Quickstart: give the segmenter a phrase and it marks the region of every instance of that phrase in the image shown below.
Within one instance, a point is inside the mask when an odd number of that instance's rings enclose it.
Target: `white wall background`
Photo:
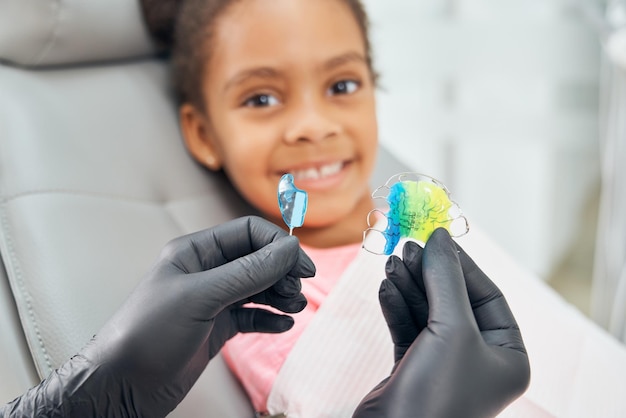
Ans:
[[[566,0],[364,0],[372,22],[371,32],[375,64],[380,73],[379,115],[381,142],[399,158],[414,169],[442,180],[473,223],[485,230],[523,264],[542,277],[547,277],[566,250],[580,226],[582,210],[598,177],[597,125],[598,87],[600,49],[594,33]]]

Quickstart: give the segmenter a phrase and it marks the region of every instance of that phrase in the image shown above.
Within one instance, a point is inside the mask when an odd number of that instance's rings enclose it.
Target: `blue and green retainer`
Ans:
[[[466,234],[469,230],[469,225],[457,204],[450,199],[448,190],[442,183],[426,175],[415,173],[403,173],[392,177],[384,186],[378,188],[373,194],[374,199],[384,199],[389,208],[386,214],[377,209],[371,212],[380,212],[386,217],[387,225],[384,231],[380,231],[370,228],[364,232],[364,240],[368,232],[375,231],[381,233],[385,239],[384,248],[377,251],[369,251],[379,254],[391,255],[401,238],[410,238],[425,243],[436,228],[442,227],[448,230],[452,236],[456,237]],[[368,215],[368,225],[372,225]]]
[[[451,221],[448,215],[448,210],[452,205],[446,193],[440,188],[430,183],[422,181],[415,182],[409,181],[403,181],[395,184],[391,187],[387,200],[391,209],[387,212],[388,224],[385,232],[387,239],[385,254],[391,254],[402,236],[412,238],[425,243],[435,229],[441,226],[446,227]]]

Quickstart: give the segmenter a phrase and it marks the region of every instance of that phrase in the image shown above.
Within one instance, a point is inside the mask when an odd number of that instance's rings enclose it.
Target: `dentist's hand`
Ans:
[[[173,240],[165,247],[156,263],[123,305],[84,348],[39,385],[0,410],[0,417],[29,417],[33,416],[66,417],[126,417],[130,416],[163,417],[178,405],[194,384],[212,357],[216,355],[226,341],[239,332],[284,332],[294,324],[291,317],[256,308],[243,308],[243,304],[250,301],[270,305],[286,313],[300,312],[306,304],[301,288],[300,278],[314,276],[315,266],[299,247],[298,241],[274,225],[259,218],[242,218],[232,222]]]
[[[493,417],[526,390],[530,379],[530,369],[527,355],[519,329],[504,297],[498,288],[452,240],[445,229],[437,229],[422,250],[416,243],[408,242],[403,249],[403,259],[391,256],[386,267],[387,278],[381,283],[380,296],[381,306],[395,346],[395,365],[391,375],[377,386],[359,405],[353,417]]]

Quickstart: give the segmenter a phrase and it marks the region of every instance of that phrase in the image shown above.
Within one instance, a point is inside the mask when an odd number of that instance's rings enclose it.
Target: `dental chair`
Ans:
[[[0,403],[8,402],[35,384],[79,350],[119,306],[154,261],[163,245],[174,237],[206,228],[252,211],[231,188],[224,176],[202,169],[186,152],[178,130],[177,111],[168,83],[167,62],[159,58],[142,21],[138,2],[126,0],[0,0]],[[253,417],[253,409],[241,388],[218,355],[186,398],[170,417]],[[381,150],[373,184],[381,184],[401,167],[385,150]]]

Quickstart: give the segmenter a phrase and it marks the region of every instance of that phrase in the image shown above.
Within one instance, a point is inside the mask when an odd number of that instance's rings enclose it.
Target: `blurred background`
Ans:
[[[624,1],[568,0],[364,0],[369,13],[375,65],[380,74],[379,106],[381,142],[411,168],[437,178],[445,183],[472,223],[484,230],[523,265],[547,282],[585,313],[591,315],[591,299],[601,182],[601,133],[607,122],[602,114],[602,86],[609,78],[603,45],[610,26],[605,20],[609,7],[615,27],[624,24]]]

